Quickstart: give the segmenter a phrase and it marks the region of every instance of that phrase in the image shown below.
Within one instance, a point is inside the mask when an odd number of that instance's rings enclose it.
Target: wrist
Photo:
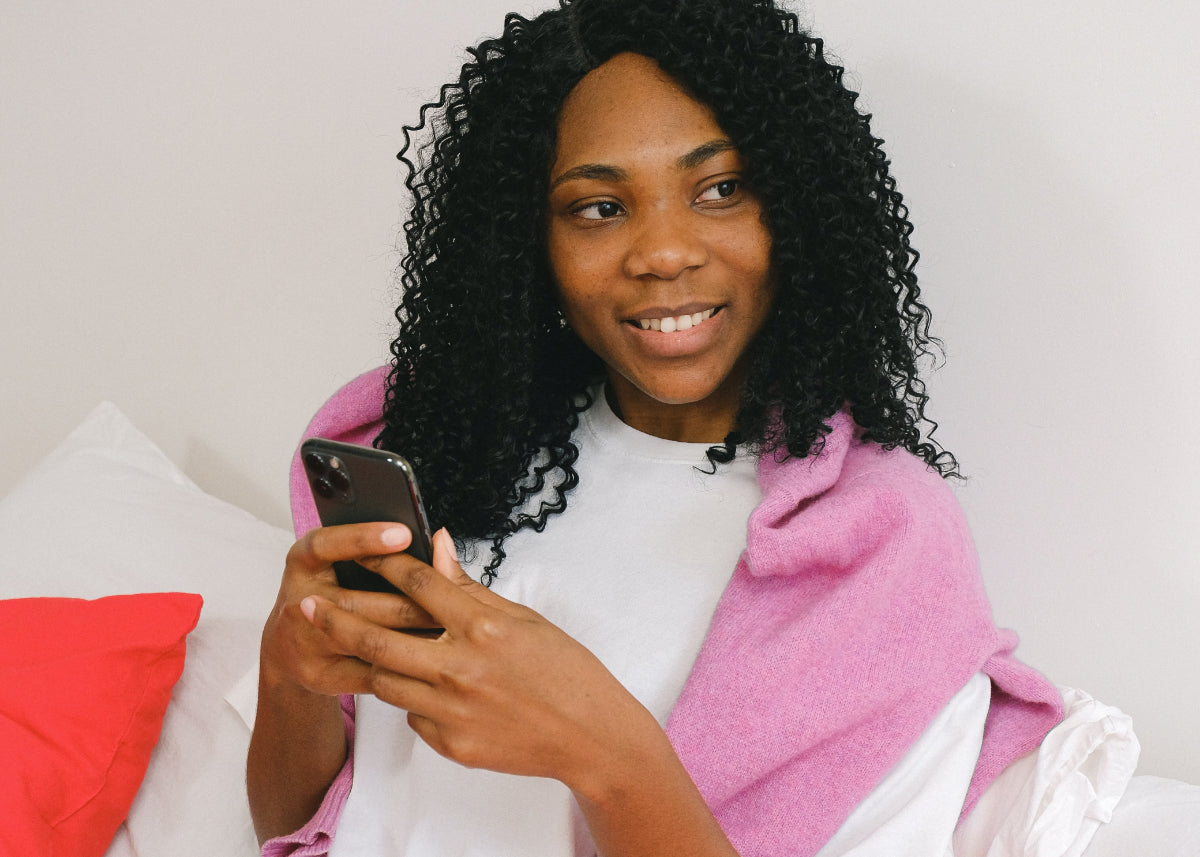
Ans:
[[[591,752],[582,755],[577,762],[577,774],[565,782],[580,803],[596,807],[616,806],[635,797],[637,793],[645,789],[647,778],[659,779],[661,773],[681,766],[665,732],[649,712],[638,704],[636,714],[632,713],[622,719],[623,727],[618,733],[599,736],[589,744]]]
[[[654,721],[655,733],[641,733],[639,741],[632,742],[609,756],[596,777],[587,779],[573,792],[600,854],[608,856],[653,854],[657,857],[688,856],[737,857],[736,853],[661,728]]]
[[[292,699],[321,696],[318,692],[311,690],[299,676],[296,667],[297,657],[286,637],[276,625],[276,617],[274,613],[264,627],[260,640],[259,661],[259,690],[260,698],[266,693],[285,696]]]
[[[260,657],[259,664],[259,690],[260,696],[265,693],[273,695],[285,695],[295,697],[302,697],[306,695],[314,696],[318,695],[308,689],[300,682],[284,667],[263,653]]]

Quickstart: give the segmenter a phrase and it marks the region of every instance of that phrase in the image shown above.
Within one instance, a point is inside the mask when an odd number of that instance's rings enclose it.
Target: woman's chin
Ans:
[[[645,432],[675,440],[710,443],[722,441],[735,424],[740,398],[740,383],[734,384],[729,374],[722,378],[711,373],[679,374],[668,376],[660,373],[652,377],[631,378],[610,372],[610,402],[618,415],[628,424]]]

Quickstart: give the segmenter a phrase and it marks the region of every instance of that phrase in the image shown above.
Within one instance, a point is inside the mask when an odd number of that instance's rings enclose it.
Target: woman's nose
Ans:
[[[645,214],[630,232],[631,240],[625,257],[625,271],[628,276],[636,278],[650,276],[658,279],[673,280],[688,270],[703,266],[708,260],[707,248],[691,220],[691,212],[675,213],[657,210]]]

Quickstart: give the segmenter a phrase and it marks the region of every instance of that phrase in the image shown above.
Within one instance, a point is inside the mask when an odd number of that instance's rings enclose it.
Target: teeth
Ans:
[[[716,308],[677,317],[651,318],[639,319],[638,324],[641,329],[659,331],[665,333],[669,333],[677,331],[684,331],[700,324],[713,316]]]

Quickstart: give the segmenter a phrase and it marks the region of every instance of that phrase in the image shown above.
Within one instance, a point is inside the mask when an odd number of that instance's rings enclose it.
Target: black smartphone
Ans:
[[[401,456],[392,452],[319,438],[309,438],[301,444],[301,458],[322,526],[372,522],[397,522],[406,525],[412,532],[413,541],[406,552],[427,563],[432,563],[431,533],[412,466]],[[344,588],[399,593],[397,589],[381,576],[351,560],[334,563],[339,585]]]

